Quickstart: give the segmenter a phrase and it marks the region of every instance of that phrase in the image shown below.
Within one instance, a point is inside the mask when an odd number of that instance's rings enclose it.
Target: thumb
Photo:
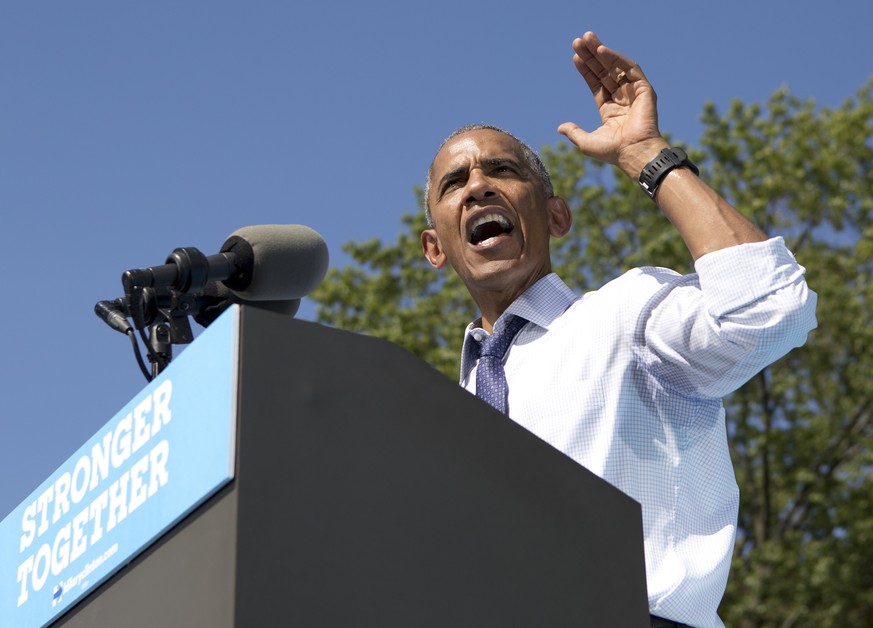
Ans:
[[[611,141],[602,137],[602,133],[585,131],[576,124],[571,122],[562,123],[558,128],[558,132],[565,136],[585,155],[591,158],[608,163],[616,163],[612,155],[613,147]],[[605,127],[601,127],[597,130],[601,131]]]
[[[587,143],[586,140],[590,134],[581,128],[577,124],[570,122],[566,122],[558,126],[558,132],[566,137],[584,152],[583,146]]]

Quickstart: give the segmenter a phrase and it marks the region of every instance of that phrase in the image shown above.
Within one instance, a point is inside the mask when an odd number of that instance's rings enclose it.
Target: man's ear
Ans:
[[[435,229],[428,229],[422,232],[421,237],[422,249],[425,256],[433,268],[440,269],[446,265],[447,259],[441,247]]]
[[[572,224],[572,215],[566,200],[558,196],[552,196],[547,201],[547,207],[549,214],[549,231],[552,237],[562,237],[568,233]]]

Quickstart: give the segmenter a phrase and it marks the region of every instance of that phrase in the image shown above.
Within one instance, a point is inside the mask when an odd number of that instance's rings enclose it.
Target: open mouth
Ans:
[[[489,213],[478,218],[473,222],[470,237],[470,244],[477,245],[491,238],[510,233],[513,229],[513,225],[502,215],[495,213]]]

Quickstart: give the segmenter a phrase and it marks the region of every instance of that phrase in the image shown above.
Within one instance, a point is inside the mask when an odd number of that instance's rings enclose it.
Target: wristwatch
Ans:
[[[699,170],[690,160],[685,151],[680,148],[674,147],[664,149],[642,169],[638,182],[643,191],[653,200],[658,187],[665,176],[673,169],[679,167],[689,168],[695,175],[699,175]]]

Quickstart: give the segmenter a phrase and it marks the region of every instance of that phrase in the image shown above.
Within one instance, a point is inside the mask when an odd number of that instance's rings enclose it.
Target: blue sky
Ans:
[[[222,1],[5,2],[0,9],[0,212],[5,283],[0,318],[4,341],[0,427],[0,518],[7,515],[146,384],[132,359],[129,342],[93,316],[94,302],[120,296],[122,271],[160,264],[175,247],[194,246],[211,255],[239,226],[299,222],[320,231],[329,246],[333,265],[343,265],[342,243],[376,237],[393,242],[401,214],[416,209],[412,187],[419,183],[437,145],[452,129],[470,122],[489,122],[508,128],[535,147],[558,142],[557,125],[570,119],[589,129],[597,124],[596,112],[571,62],[570,40],[587,30],[639,62],[658,91],[662,129],[692,146],[698,141],[702,103],[713,100],[723,111],[732,98],[760,102],[784,84],[796,95],[835,107],[873,75],[873,47],[869,38],[873,1],[849,0],[836,3],[785,1],[584,3],[578,0],[496,4],[459,1],[399,3]],[[300,317],[311,318],[314,308],[305,302]]]

